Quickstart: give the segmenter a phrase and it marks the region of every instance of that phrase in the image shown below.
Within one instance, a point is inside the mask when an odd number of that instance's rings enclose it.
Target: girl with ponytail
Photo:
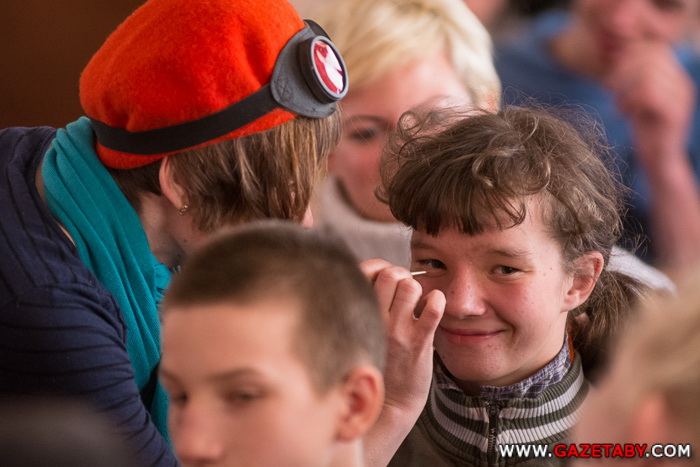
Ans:
[[[548,111],[509,107],[495,113],[451,109],[403,115],[397,134],[384,155],[379,197],[388,203],[395,218],[412,228],[412,269],[424,272],[416,277],[422,297],[444,295],[443,315],[420,316],[415,322],[430,320],[435,323],[432,381],[425,405],[416,423],[393,457],[391,465],[508,465],[528,461],[538,465],[558,464],[556,456],[534,459],[511,457],[504,445],[554,445],[565,442],[589,390],[589,379],[605,361],[607,346],[646,287],[632,277],[607,269],[612,251],[621,234],[621,188],[605,161],[606,150],[591,125],[585,132]],[[400,360],[390,352],[387,374],[387,401],[400,407],[402,395],[412,391],[392,389],[391,368]],[[363,266],[372,272],[378,289],[388,282],[383,276],[399,275],[394,268],[376,262]],[[390,342],[401,342],[401,326],[389,326]]]

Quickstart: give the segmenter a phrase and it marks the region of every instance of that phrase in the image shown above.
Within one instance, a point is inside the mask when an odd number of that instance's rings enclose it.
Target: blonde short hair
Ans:
[[[467,7],[462,0],[332,0],[322,3],[322,7],[310,11],[311,18],[318,22],[327,32],[342,54],[348,69],[351,91],[410,61],[444,51],[467,89],[475,107],[492,107],[499,102],[500,83],[493,64],[492,53],[492,42],[489,34],[473,13]]]

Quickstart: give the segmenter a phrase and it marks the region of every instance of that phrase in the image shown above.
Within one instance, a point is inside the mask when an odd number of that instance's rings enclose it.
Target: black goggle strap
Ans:
[[[293,36],[285,46],[277,59],[270,83],[243,99],[215,113],[193,120],[165,127],[135,132],[108,125],[92,118],[91,123],[100,145],[113,150],[138,155],[149,155],[178,151],[205,143],[243,127],[279,107],[307,117],[320,118],[331,115],[336,110],[336,102],[346,94],[348,85],[347,74],[342,58],[330,41],[321,27],[308,19],[306,27]],[[326,53],[331,49],[335,57],[333,68],[339,75],[335,79],[341,81],[340,89],[330,89],[318,72],[318,60],[313,60],[314,47]]]

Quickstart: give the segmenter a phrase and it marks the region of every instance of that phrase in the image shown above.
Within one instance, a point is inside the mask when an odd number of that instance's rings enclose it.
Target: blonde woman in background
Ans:
[[[316,4],[318,8],[309,15],[325,28],[343,55],[352,85],[342,104],[342,140],[329,159],[330,176],[326,179],[313,206],[316,224],[328,226],[340,233],[360,260],[380,257],[401,266],[409,265],[408,230],[396,221],[387,206],[376,198],[375,191],[379,181],[379,160],[389,134],[394,131],[400,115],[416,106],[426,106],[448,97],[476,108],[497,109],[500,86],[491,58],[491,40],[486,30],[461,0],[338,0]]]
[[[646,240],[636,252],[642,258],[663,268],[673,269],[700,261],[698,242],[700,235],[700,107],[696,101],[700,83],[700,55],[688,39],[695,33],[700,15],[700,0],[659,1],[655,0],[574,0],[567,11],[551,11],[539,15],[519,34],[497,46],[496,65],[504,89],[503,102],[519,104],[533,99],[546,105],[581,107],[600,123],[614,152],[624,184],[630,189],[624,243],[638,246],[641,240]]]

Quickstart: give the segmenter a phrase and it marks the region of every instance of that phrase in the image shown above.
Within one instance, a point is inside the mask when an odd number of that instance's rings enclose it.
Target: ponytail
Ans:
[[[630,276],[617,271],[609,271],[606,267],[601,274],[593,291],[588,299],[581,305],[569,313],[569,327],[574,347],[581,354],[584,372],[589,380],[594,381],[604,368],[607,363],[612,342],[618,337],[621,330],[633,313],[639,302],[649,295],[652,289],[647,285]]]

